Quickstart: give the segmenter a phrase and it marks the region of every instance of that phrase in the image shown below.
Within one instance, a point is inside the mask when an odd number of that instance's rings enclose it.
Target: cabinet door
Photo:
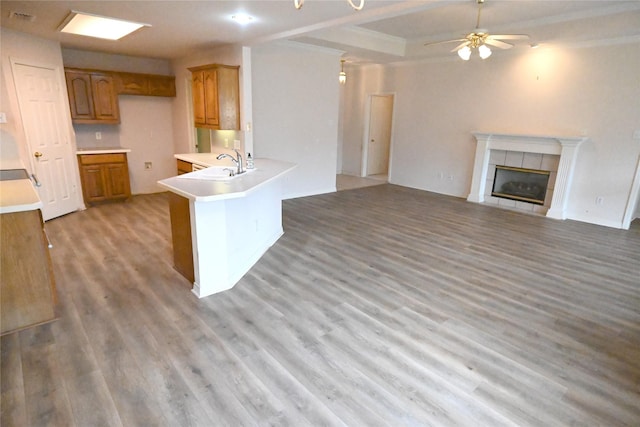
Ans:
[[[239,95],[239,72],[237,67],[220,67],[218,70],[218,84],[219,116],[219,123],[220,129],[227,130],[240,130]]]
[[[193,171],[192,167],[193,167],[192,163],[177,159],[177,171],[178,175],[189,173]]]
[[[66,81],[72,119],[83,119],[90,120],[95,119],[94,105],[93,101],[91,79],[89,73],[71,72],[65,72]]]
[[[218,91],[217,70],[213,69],[211,70],[204,70],[205,111],[206,116],[205,121],[206,124],[212,126],[219,126],[219,116]]]
[[[91,76],[91,83],[93,94],[95,117],[98,120],[115,123],[119,123],[119,110],[118,106],[117,95],[112,77],[106,74],[92,73]]]
[[[107,190],[107,185],[104,174],[104,169],[102,165],[87,165],[81,167],[82,188],[85,202],[89,203],[101,201],[106,199],[108,195]]]
[[[193,284],[195,280],[190,217],[190,205],[189,200],[172,192],[169,192],[169,202],[174,264],[174,268],[182,275],[189,280],[190,284]]]
[[[120,72],[116,74],[116,84],[118,93],[132,95],[147,95],[149,88],[149,84],[148,80],[144,74],[126,73]]]
[[[204,76],[204,72],[200,71],[198,72],[193,72],[192,77],[192,89],[193,107],[194,121],[196,125],[202,125],[206,124],[205,103],[205,95]]]
[[[107,193],[110,198],[126,198],[130,197],[130,189],[128,167],[126,163],[117,163],[111,164],[104,165],[105,175],[107,182]]]
[[[3,249],[0,253],[0,263],[2,267],[2,273],[0,307],[1,318],[0,323],[2,334],[45,322],[55,320],[55,285],[49,252],[43,230],[42,216],[39,210],[1,214],[0,227],[0,245]]]
[[[148,95],[153,96],[176,97],[175,77],[171,76],[149,76],[149,88]]]

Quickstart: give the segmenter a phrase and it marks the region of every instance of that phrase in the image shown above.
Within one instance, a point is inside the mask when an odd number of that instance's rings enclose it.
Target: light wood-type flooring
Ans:
[[[337,191],[349,190],[371,186],[384,184],[388,182],[388,174],[372,175],[366,177],[362,177],[350,175],[342,174],[338,174],[336,177],[336,187]]]
[[[459,199],[386,184],[283,202],[284,235],[232,290],[198,300],[186,280],[173,270],[166,194],[135,196],[130,202],[96,207],[47,222],[59,295],[59,320],[1,338],[2,427],[15,426],[467,426],[640,426],[640,225],[637,220],[628,232],[571,221],[559,221],[470,203]]]

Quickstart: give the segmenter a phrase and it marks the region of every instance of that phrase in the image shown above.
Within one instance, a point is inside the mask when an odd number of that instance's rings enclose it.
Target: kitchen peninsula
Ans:
[[[260,258],[283,234],[282,221],[282,197],[281,182],[284,175],[296,166],[291,163],[267,159],[255,159],[255,169],[233,177],[210,174],[207,169],[199,170],[162,180],[157,183],[169,191],[169,197],[175,269],[193,283],[192,293],[201,298],[232,288]],[[177,160],[207,167],[215,166],[219,168],[226,166],[209,153],[175,154]]]

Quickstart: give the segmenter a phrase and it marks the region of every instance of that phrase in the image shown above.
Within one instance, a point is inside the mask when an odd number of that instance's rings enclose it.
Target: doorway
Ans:
[[[36,188],[42,204],[42,213],[44,221],[78,210],[76,169],[72,147],[70,141],[71,136],[69,118],[65,111],[66,95],[61,92],[65,86],[60,77],[60,70],[54,66],[29,64],[11,59],[19,107],[23,123],[28,149],[31,154],[29,168],[36,177],[40,185]]]
[[[371,95],[369,99],[369,112],[366,136],[363,152],[362,167],[362,176],[365,177],[388,181],[390,158],[391,136],[393,112],[394,95]]]

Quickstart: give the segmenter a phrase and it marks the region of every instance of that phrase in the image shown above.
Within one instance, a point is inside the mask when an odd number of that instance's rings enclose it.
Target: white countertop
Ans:
[[[231,180],[225,181],[218,181],[183,178],[186,174],[181,177],[173,177],[159,181],[158,184],[162,187],[186,198],[200,202],[212,201],[244,197],[252,191],[262,185],[293,169],[297,166],[292,163],[268,159],[255,159],[255,170],[238,176]],[[175,155],[176,158],[205,166],[218,166],[222,163],[214,158],[218,154],[206,153],[196,153],[192,154],[181,154]]]
[[[42,203],[31,180],[29,179],[20,179],[16,180],[0,181],[0,214],[34,210],[42,207]]]
[[[131,149],[118,147],[112,147],[110,148],[98,148],[82,149],[78,149],[76,152],[77,155],[94,154],[108,154],[123,153],[127,153],[131,152]]]

